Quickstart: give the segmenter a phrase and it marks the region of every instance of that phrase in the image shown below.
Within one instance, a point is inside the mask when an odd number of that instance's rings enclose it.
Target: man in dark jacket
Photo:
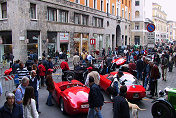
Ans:
[[[136,66],[137,72],[137,78],[138,80],[142,80],[142,75],[143,65],[143,61],[141,60],[141,56],[139,56],[139,60],[138,58]]]
[[[113,118],[130,118],[129,110],[129,106],[127,101],[125,97],[126,96],[127,88],[126,86],[121,86],[120,88],[120,92],[118,96],[114,97],[113,102],[114,100],[113,107]]]
[[[87,118],[93,118],[97,117],[98,118],[102,118],[101,112],[101,108],[102,108],[104,102],[104,98],[99,87],[99,86],[94,83],[94,78],[90,76],[89,78],[89,82],[90,90],[88,98],[89,107],[88,116]]]
[[[42,113],[39,111],[38,96],[38,90],[39,88],[37,82],[38,82],[38,78],[35,76],[37,75],[35,70],[33,70],[32,69],[30,78],[29,82],[29,86],[32,86],[34,88],[34,92],[36,104],[36,108],[38,112],[38,113]]]
[[[6,95],[6,99],[7,101],[3,104],[5,105],[1,108],[0,109],[0,118],[23,118],[23,111],[22,106],[15,103],[15,95],[13,93],[9,93]]]

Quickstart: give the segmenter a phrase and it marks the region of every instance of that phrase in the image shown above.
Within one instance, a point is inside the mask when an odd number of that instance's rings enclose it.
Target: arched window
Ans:
[[[139,10],[138,12],[137,10],[135,13],[135,18],[139,18],[140,14]]]

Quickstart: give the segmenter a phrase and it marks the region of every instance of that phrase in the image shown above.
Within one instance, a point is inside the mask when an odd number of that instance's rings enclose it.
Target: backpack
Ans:
[[[18,89],[21,91],[22,94],[22,89],[20,88],[17,88],[12,92],[15,96],[15,94],[17,90]]]

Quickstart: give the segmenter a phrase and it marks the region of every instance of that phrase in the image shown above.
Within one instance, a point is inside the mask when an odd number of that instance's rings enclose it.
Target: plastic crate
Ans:
[[[176,89],[172,88],[168,90],[168,100],[174,107],[176,111]]]

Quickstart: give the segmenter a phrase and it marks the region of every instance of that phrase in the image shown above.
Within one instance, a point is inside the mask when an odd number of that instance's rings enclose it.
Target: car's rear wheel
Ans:
[[[59,107],[60,107],[60,111],[64,114],[66,113],[65,110],[63,99],[64,98],[60,98],[60,102]]]
[[[74,79],[74,73],[73,72],[70,72],[66,73],[66,80],[69,81],[70,81]]]
[[[153,118],[173,118],[173,114],[171,109],[170,109],[168,105],[165,104],[160,102],[157,102],[153,104],[152,108],[152,112]]]

